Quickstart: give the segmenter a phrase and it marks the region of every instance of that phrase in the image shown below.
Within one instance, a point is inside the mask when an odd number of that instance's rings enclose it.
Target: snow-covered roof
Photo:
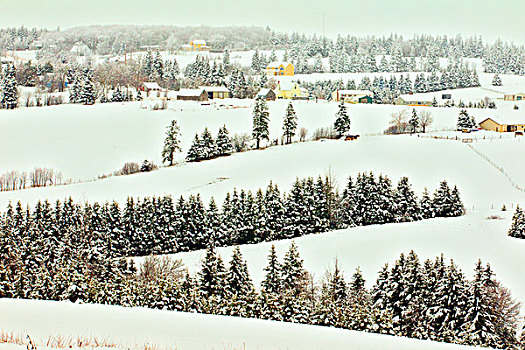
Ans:
[[[273,91],[270,89],[266,88],[262,88],[257,94],[257,96],[267,96],[270,91]]]
[[[91,54],[91,51],[87,45],[82,42],[78,42],[74,44],[70,51],[72,53],[82,55],[87,55]]]
[[[192,97],[200,96],[205,90],[201,88],[197,89],[182,89],[178,91],[177,92],[177,96],[189,96],[187,97],[194,96]]]
[[[426,102],[433,101],[433,96],[428,95],[430,94],[421,93],[419,94],[415,94],[409,95],[411,94],[400,95],[399,97],[403,99],[405,101]]]
[[[281,66],[282,64],[285,67],[289,65],[291,63],[289,62],[285,62],[273,61],[275,62],[271,62],[268,64],[268,68],[277,68]]]
[[[298,83],[292,82],[283,81],[278,83],[279,89],[279,90],[284,91],[288,91],[293,89],[297,84]],[[302,87],[298,86],[299,89]]]
[[[143,82],[143,86],[149,90],[159,90],[161,89],[157,82]]]
[[[341,89],[343,90],[338,90],[339,95],[359,95],[363,96],[367,95],[369,96],[373,96],[373,92],[369,90],[347,90]]]
[[[229,91],[226,87],[220,86],[200,86],[199,89],[202,89],[206,91],[207,92],[229,92]]]
[[[193,40],[193,44],[196,45],[206,45],[206,41],[204,40],[199,39],[197,40]]]
[[[505,116],[501,117],[502,116],[498,116],[496,117],[492,117],[486,118],[479,122],[479,124],[480,124],[489,119],[499,124],[500,125],[525,125],[525,118],[521,120],[516,119],[518,118],[513,117],[509,117]]]

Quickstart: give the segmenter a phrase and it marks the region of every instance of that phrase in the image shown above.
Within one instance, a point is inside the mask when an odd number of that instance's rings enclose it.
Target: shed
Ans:
[[[150,95],[155,95],[160,98],[160,93],[162,90],[158,83],[154,82],[143,82],[139,87],[140,92],[141,91],[146,92],[146,97],[150,97]]]
[[[210,99],[222,99],[229,98],[231,97],[231,93],[226,87],[220,86],[200,86],[199,89],[201,89],[205,90],[208,95],[209,100]]]
[[[276,99],[276,95],[274,91],[272,89],[264,88],[258,92],[256,97],[259,98],[263,98],[268,101],[273,101]]]
[[[199,101],[208,101],[208,94],[204,89],[198,88],[200,89],[182,89],[177,92],[177,100]]]

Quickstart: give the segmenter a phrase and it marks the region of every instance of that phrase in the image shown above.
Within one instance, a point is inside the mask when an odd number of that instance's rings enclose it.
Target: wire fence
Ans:
[[[478,155],[485,160],[502,174],[506,177],[510,184],[516,189],[522,192],[525,192],[525,189],[517,183],[513,179],[510,175],[505,169],[505,168],[499,165],[488,156],[475,148],[472,145],[468,144],[467,146]]]

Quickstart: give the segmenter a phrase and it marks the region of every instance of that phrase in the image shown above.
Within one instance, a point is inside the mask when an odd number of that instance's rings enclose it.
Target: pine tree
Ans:
[[[203,153],[201,139],[200,141],[199,136],[196,132],[196,134],[188,152],[186,157],[186,161],[190,162],[194,161],[198,161],[203,159]]]
[[[256,141],[256,148],[259,149],[261,140],[269,140],[269,131],[268,127],[269,117],[268,107],[266,101],[260,97],[255,100],[255,105],[253,111],[253,119],[252,136]]]
[[[292,241],[289,249],[285,255],[283,264],[281,270],[282,283],[284,290],[296,295],[304,291],[304,284],[306,276],[306,272],[303,267],[303,261],[300,257],[296,244]]]
[[[395,193],[396,211],[397,220],[403,222],[408,222],[420,220],[422,219],[421,209],[419,205],[418,201],[412,189],[407,177],[404,177],[399,180]]]
[[[211,134],[206,127],[202,134],[200,139],[201,143],[202,157],[204,159],[209,159],[213,158],[217,156],[217,147],[216,143]]]
[[[217,255],[214,247],[211,244],[206,250],[206,254],[202,264],[201,270],[198,272],[199,280],[199,289],[204,296],[208,298],[212,296],[220,298],[225,295],[226,279],[226,272],[221,257]]]
[[[180,133],[180,129],[178,125],[176,120],[172,120],[171,124],[167,128],[166,133],[166,137],[164,141],[164,147],[162,151],[163,163],[169,162],[169,165],[172,166],[174,161],[174,155],[177,151],[181,152],[182,150],[179,139]]]
[[[249,275],[246,263],[243,259],[241,252],[239,247],[237,246],[234,250],[230,264],[227,274],[227,291],[232,295],[238,294],[236,295],[246,296],[253,290],[253,286]]]
[[[425,219],[433,218],[435,214],[432,200],[430,196],[427,188],[425,187],[420,201],[419,204],[421,211],[422,218]]]
[[[463,109],[460,112],[457,123],[457,130],[470,129],[474,127],[475,127],[475,123],[472,118],[468,115],[467,111]]]
[[[229,133],[226,127],[226,125],[224,125],[221,129],[220,127],[217,137],[216,141],[217,149],[217,154],[218,156],[222,156],[231,154],[234,150],[232,142],[229,136]]]
[[[296,131],[297,127],[297,117],[293,107],[292,102],[289,102],[288,106],[286,110],[286,114],[283,123],[283,129],[284,135],[286,139],[286,143],[289,144],[292,142],[292,137],[295,136]]]
[[[492,83],[493,86],[502,86],[502,81],[498,73],[496,73],[493,78]]]
[[[264,280],[261,283],[261,287],[264,293],[268,293],[279,294],[282,288],[281,269],[281,265],[278,261],[276,250],[274,245],[272,245],[270,252],[268,256],[268,265],[263,269],[266,273]]]
[[[512,218],[512,223],[511,227],[508,232],[508,236],[516,238],[520,238],[525,239],[525,213],[521,207],[517,206]]]
[[[338,135],[340,137],[349,131],[351,122],[347,112],[346,105],[345,107],[344,101],[340,101],[339,108],[337,113],[336,114],[336,119],[334,123],[334,129]]]
[[[1,80],[0,89],[1,96],[0,103],[2,107],[8,109],[13,109],[17,107],[18,101],[18,94],[16,76],[16,68],[12,65],[8,65]]]
[[[416,109],[414,108],[412,112],[412,115],[408,123],[408,124],[410,127],[410,133],[412,134],[418,132],[420,125],[420,120],[417,113]]]

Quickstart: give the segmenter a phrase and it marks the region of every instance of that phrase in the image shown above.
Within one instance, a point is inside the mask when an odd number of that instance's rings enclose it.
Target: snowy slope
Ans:
[[[142,162],[146,158],[160,164],[165,129],[172,119],[176,119],[181,127],[183,151],[187,151],[196,132],[201,133],[206,125],[214,135],[222,125],[226,123],[231,135],[238,133],[251,133],[252,121],[252,100],[227,100],[211,106],[202,106],[196,103],[176,101],[170,103],[168,111],[151,111],[139,108],[140,103],[123,103],[97,104],[92,106],[66,105],[41,108],[21,108],[13,110],[0,110],[0,147],[3,151],[0,166],[0,173],[11,170],[30,171],[36,166],[51,167],[62,171],[64,177],[76,180],[89,180],[120,169],[126,161]],[[352,132],[358,134],[381,134],[389,125],[392,113],[406,107],[386,105],[348,105],[352,123]],[[310,137],[317,128],[332,126],[337,108],[337,103],[296,101],[294,105],[299,119],[299,128],[306,127]],[[455,108],[428,108],[434,116],[433,129],[451,129],[455,127],[459,110]],[[287,101],[269,102],[270,114],[270,139],[280,138]],[[508,116],[523,118],[521,111],[512,110],[513,103],[502,103],[498,110],[476,109],[469,111],[479,122],[487,117]],[[225,109],[223,103],[241,107]]]
[[[19,191],[0,192],[0,208],[4,208],[9,201],[34,204],[36,200],[62,200],[70,196],[78,201],[106,201],[116,200],[123,203],[128,196],[139,197],[168,194],[176,196],[199,192],[206,202],[212,195],[221,203],[226,193],[235,187],[255,191],[273,181],[283,190],[288,190],[296,177],[319,176],[331,171],[336,175],[340,187],[344,186],[347,177],[365,171],[383,172],[396,181],[403,176],[408,176],[418,194],[427,186],[432,192],[442,179],[446,179],[452,184],[458,184],[467,208],[484,209],[524,201],[525,194],[515,190],[502,174],[461,142],[419,138],[415,136],[393,136],[362,137],[357,142],[329,141],[306,142],[235,154],[231,156],[169,168],[164,168],[157,171],[127,176],[114,177],[98,181],[62,186],[30,189]]]
[[[429,349],[470,349],[463,346],[343,330],[339,329],[243,318],[149,310],[141,308],[127,308],[97,305],[81,305],[59,302],[0,299],[0,315],[9,317],[0,317],[0,330],[7,330],[17,333],[30,334],[37,343],[44,341],[51,335],[76,336],[86,336],[107,339],[119,344],[119,348],[128,349],[149,344],[150,348],[189,349],[317,349],[353,349],[357,350],[392,349]],[[0,347],[3,350],[9,347]]]

